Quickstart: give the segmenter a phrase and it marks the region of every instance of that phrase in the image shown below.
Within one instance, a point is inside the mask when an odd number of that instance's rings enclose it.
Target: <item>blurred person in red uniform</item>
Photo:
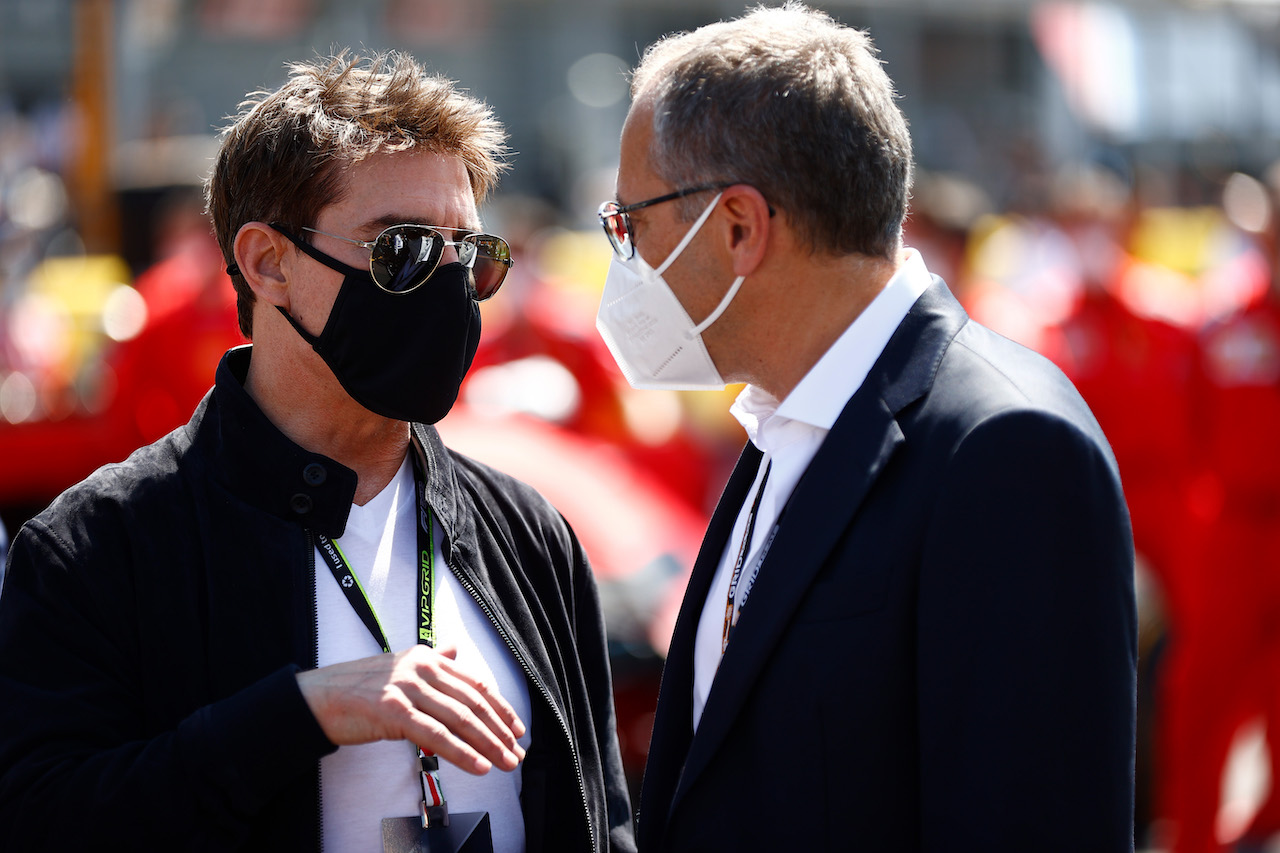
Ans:
[[[1168,751],[1166,810],[1176,827],[1175,853],[1194,853],[1222,849],[1215,835],[1222,775],[1234,735],[1241,724],[1260,715],[1267,725],[1272,785],[1236,850],[1260,850],[1280,829],[1280,669],[1280,459],[1280,275],[1277,271],[1280,225],[1276,220],[1277,168],[1271,174],[1271,216],[1259,244],[1269,260],[1270,286],[1232,315],[1207,326],[1201,337],[1202,379],[1195,400],[1197,439],[1204,468],[1197,487],[1197,506],[1207,526],[1189,596],[1192,606],[1171,638],[1168,694],[1170,725],[1165,747]]]
[[[1094,412],[1115,453],[1130,514],[1140,568],[1158,592],[1140,603],[1145,625],[1181,624],[1194,599],[1188,587],[1188,556],[1193,537],[1188,496],[1193,452],[1189,388],[1198,363],[1195,333],[1135,309],[1124,297],[1129,283],[1149,266],[1126,253],[1123,245],[1133,210],[1129,190],[1120,177],[1100,166],[1063,172],[1054,191],[1055,222],[1077,252],[1079,294],[1071,311],[1045,339],[1053,344],[1045,352],[1064,370]],[[1168,703],[1152,696],[1158,689],[1155,677],[1157,630],[1144,632],[1140,693],[1140,724],[1136,814],[1139,835],[1153,816],[1152,785],[1155,744],[1152,735],[1163,724],[1159,713]]]
[[[1071,379],[1094,412],[1117,457],[1133,526],[1136,550],[1168,594],[1177,597],[1179,564],[1187,508],[1186,495],[1192,444],[1189,388],[1198,355],[1193,331],[1135,310],[1124,298],[1126,278],[1142,274],[1143,263],[1129,256],[1122,247],[1130,209],[1127,189],[1108,170],[1090,169],[1063,177],[1064,189],[1057,194],[1055,218],[1078,252],[1080,292],[1072,310],[1060,323],[1050,355]]]
[[[129,447],[151,442],[183,423],[214,382],[214,366],[224,351],[246,341],[237,328],[235,292],[221,262],[221,253],[203,210],[203,199],[197,189],[177,191],[159,207],[156,230],[156,262],[140,274],[134,284],[146,307],[146,323],[139,335],[110,358],[119,394],[120,427],[134,434]]]

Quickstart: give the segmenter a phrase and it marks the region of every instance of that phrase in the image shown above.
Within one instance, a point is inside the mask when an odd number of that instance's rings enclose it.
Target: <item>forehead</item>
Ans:
[[[343,170],[344,188],[341,197],[322,211],[318,219],[331,227],[361,230],[408,222],[474,229],[479,227],[479,219],[467,168],[463,160],[456,155],[422,151],[378,152],[350,164]]]
[[[651,104],[646,101],[638,101],[628,113],[621,136],[620,157],[617,184],[617,200],[621,205],[630,204],[657,194],[653,191],[665,185],[652,169],[651,150],[654,135],[652,126],[653,112]]]

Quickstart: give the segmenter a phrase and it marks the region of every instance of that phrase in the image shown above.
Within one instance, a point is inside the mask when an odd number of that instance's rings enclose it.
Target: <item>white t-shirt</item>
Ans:
[[[394,652],[402,651],[417,642],[419,595],[415,487],[412,464],[407,456],[393,482],[364,506],[353,505],[344,535],[336,541],[364,589]],[[341,748],[321,760],[323,849],[340,853],[381,852],[381,818],[419,816],[421,793],[415,747],[404,741],[386,741]],[[434,616],[437,645],[456,645],[458,665],[494,683],[527,727],[531,728],[531,707],[527,683],[514,657],[474,599],[462,587],[443,559],[441,527],[436,523],[433,532],[436,586]],[[473,776],[441,760],[439,777],[450,812],[489,811],[495,853],[524,853],[524,825],[520,806],[521,768],[506,773],[495,768],[483,776]],[[380,646],[356,614],[329,570],[329,562],[316,550],[316,594],[318,637],[318,664],[322,666],[380,654]],[[532,736],[528,730],[519,742],[527,750]]]

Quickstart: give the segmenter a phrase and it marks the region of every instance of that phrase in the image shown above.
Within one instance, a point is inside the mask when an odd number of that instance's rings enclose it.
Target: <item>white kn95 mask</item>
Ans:
[[[726,386],[708,353],[700,334],[725,312],[746,277],[737,277],[717,307],[700,323],[694,323],[662,276],[690,242],[713,211],[722,194],[717,194],[665,261],[655,270],[646,263],[637,250],[627,262],[613,256],[597,315],[597,329],[630,385],[636,389],[719,390]]]

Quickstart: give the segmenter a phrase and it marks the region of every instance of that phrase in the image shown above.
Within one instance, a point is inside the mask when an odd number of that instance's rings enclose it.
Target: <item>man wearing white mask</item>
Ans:
[[[710,388],[747,383],[732,410],[750,438],[710,523],[670,645],[640,801],[637,838],[642,851],[709,849],[1075,851],[1132,851],[1136,630],[1130,526],[1112,453],[1089,410],[1065,377],[1044,359],[972,322],[918,253],[901,245],[913,165],[908,129],[868,36],[796,3],[664,39],[647,50],[632,80],[633,103],[622,134],[617,198],[599,211],[615,253],[597,324],[629,381],[636,387]]]

